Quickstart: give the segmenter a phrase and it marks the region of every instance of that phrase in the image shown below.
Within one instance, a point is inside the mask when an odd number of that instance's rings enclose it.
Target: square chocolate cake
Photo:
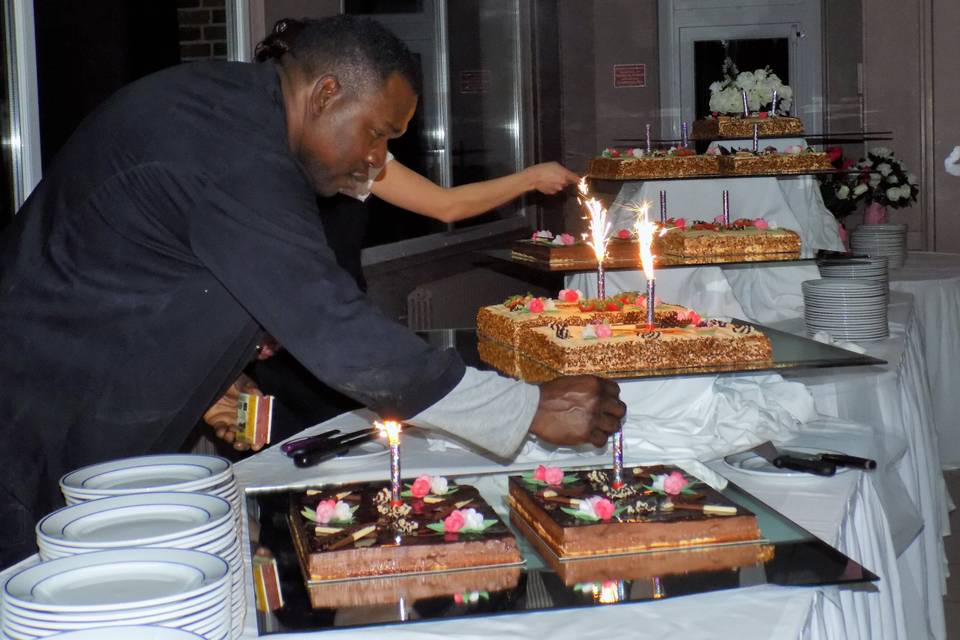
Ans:
[[[509,499],[512,519],[536,545],[543,545],[559,558],[579,558],[760,540],[756,516],[675,467],[651,466],[624,469],[623,486],[613,487],[612,470],[562,472],[547,468],[545,474],[530,474],[509,477]]]
[[[444,478],[423,476],[410,485],[399,504],[392,504],[388,482],[353,483],[306,491],[291,496],[289,522],[303,572],[308,582],[326,581],[442,571],[516,564],[522,562],[513,534],[473,486],[446,483]]]

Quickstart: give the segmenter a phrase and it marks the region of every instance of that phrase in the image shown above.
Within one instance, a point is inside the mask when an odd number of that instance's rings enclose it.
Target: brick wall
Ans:
[[[225,4],[224,0],[178,0],[179,43],[181,60],[186,61],[202,59],[226,59],[227,53]]]

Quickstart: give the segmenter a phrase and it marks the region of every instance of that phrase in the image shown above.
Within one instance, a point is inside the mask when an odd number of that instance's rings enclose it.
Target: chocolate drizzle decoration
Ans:
[[[649,340],[654,340],[659,339],[662,335],[660,331],[652,330],[654,331],[647,331],[640,334],[641,338]]]
[[[710,319],[708,322],[708,326],[720,327],[721,328],[726,327],[728,323],[724,321],[716,319]]]
[[[570,335],[568,327],[563,324],[559,322],[551,322],[550,325],[554,330],[555,334],[558,339],[569,339]]]
[[[748,325],[744,325],[734,324],[732,327],[733,332],[738,334],[742,334],[746,335],[752,332],[752,327]]]

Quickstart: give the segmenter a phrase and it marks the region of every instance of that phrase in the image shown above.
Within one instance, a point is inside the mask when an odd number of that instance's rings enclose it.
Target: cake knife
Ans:
[[[340,429],[334,429],[315,435],[296,439],[288,442],[281,445],[281,450],[286,454],[290,455],[290,453],[299,449],[306,449],[315,444],[326,441],[340,433]]]
[[[771,441],[767,441],[752,448],[751,450],[778,468],[782,468],[811,473],[817,475],[828,477],[835,475],[837,465],[833,462],[812,458],[780,454]]]
[[[313,466],[347,451],[352,447],[359,445],[374,439],[378,436],[378,432],[373,430],[365,430],[358,433],[348,434],[338,439],[331,439],[305,450],[300,448],[287,454],[293,458],[294,464],[298,467],[304,467]]]

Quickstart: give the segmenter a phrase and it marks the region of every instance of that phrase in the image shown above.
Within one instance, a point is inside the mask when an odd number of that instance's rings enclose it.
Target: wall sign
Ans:
[[[646,87],[646,64],[616,64],[613,66],[614,88]]]
[[[489,70],[483,69],[477,70],[462,70],[459,75],[460,81],[460,88],[459,92],[462,94],[485,94],[488,88],[490,79],[490,74]]]

